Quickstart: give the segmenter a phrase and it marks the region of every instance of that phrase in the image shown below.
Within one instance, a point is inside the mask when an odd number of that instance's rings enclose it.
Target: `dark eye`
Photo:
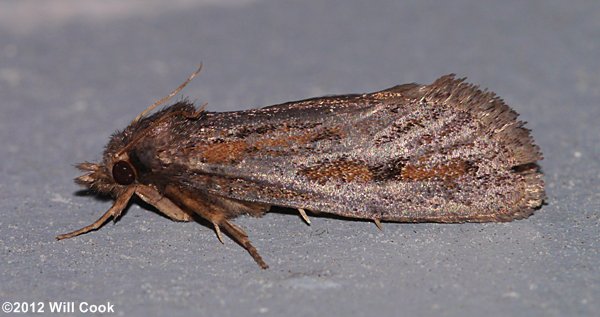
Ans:
[[[119,161],[113,165],[112,172],[113,179],[120,185],[127,185],[132,184],[135,180],[135,174],[133,166],[129,162],[125,161]]]

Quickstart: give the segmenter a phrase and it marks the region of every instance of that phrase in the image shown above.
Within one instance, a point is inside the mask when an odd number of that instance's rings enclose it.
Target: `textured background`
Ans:
[[[0,301],[82,301],[99,304],[110,301],[119,315],[228,316],[240,315],[287,316],[392,316],[399,315],[422,316],[563,316],[600,314],[600,190],[600,6],[597,1],[302,1],[170,1],[167,7],[160,1],[1,1],[0,5],[0,254]],[[111,206],[111,202],[80,194],[71,179],[79,174],[71,165],[86,160],[97,160],[112,131],[122,128],[145,107],[178,85],[201,61],[206,65],[201,75],[183,92],[214,110],[236,110],[326,94],[372,91],[407,82],[429,83],[442,74],[453,72],[500,94],[527,122],[544,154],[543,168],[547,185],[548,204],[529,219],[505,224],[385,224],[382,233],[371,223],[313,216],[309,227],[295,214],[271,213],[260,219],[243,217],[238,220],[272,268],[261,271],[244,249],[228,239],[221,246],[211,228],[195,223],[175,223],[135,203],[117,224],[109,223],[97,232],[57,243],[53,236],[91,223]]]

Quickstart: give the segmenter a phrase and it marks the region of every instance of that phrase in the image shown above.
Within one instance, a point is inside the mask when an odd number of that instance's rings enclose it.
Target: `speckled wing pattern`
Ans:
[[[163,145],[150,138],[144,142],[152,147],[152,159],[174,175],[179,170],[186,170],[180,182],[186,186],[212,195],[240,201],[303,209],[348,217],[390,221],[417,222],[509,221],[526,217],[542,204],[544,197],[543,181],[536,162],[543,157],[515,112],[493,93],[483,91],[449,74],[428,85],[408,84],[373,93],[315,98],[252,110],[221,113],[205,112],[195,121],[182,119],[173,138]],[[181,103],[171,107],[192,107]]]

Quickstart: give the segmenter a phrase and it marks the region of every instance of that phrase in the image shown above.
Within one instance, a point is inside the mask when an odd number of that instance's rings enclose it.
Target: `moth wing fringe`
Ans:
[[[465,78],[455,79],[455,74],[449,74],[441,77],[425,88],[429,90],[423,98],[432,102],[450,104],[460,109],[473,112],[482,123],[483,133],[492,135],[490,137],[506,145],[514,161],[514,166],[535,162],[543,158],[539,148],[534,142],[529,130],[523,127],[525,123],[517,120],[518,114],[513,110],[500,98],[491,91],[482,91],[478,86],[465,82]]]
[[[505,145],[513,171],[520,174],[523,178],[525,186],[521,200],[512,210],[497,214],[494,219],[481,221],[508,221],[526,218],[541,206],[545,197],[544,186],[537,161],[543,159],[540,149],[534,142],[529,129],[524,128],[525,122],[517,120],[518,114],[513,110],[500,98],[491,91],[482,91],[478,86],[464,82],[465,78],[456,79],[454,73],[440,77],[432,84],[425,87],[427,91],[423,98],[430,102],[445,104],[449,104],[458,108],[475,113],[482,124],[483,133]],[[478,221],[475,219],[467,221]]]

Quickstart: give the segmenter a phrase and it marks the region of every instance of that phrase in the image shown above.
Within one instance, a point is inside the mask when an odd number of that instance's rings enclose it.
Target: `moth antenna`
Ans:
[[[179,93],[182,89],[186,87],[197,75],[201,70],[203,65],[201,62],[198,69],[189,76],[180,86],[175,89],[168,95],[157,101],[142,112],[133,120],[131,124],[134,124],[157,107],[163,104]]]
[[[116,153],[115,152],[115,157],[118,157],[129,150],[135,144],[146,136],[147,132],[151,130],[153,127],[166,120],[173,115],[182,114],[187,118],[192,119],[198,119],[204,110],[207,102],[200,107],[200,109],[191,113],[192,114],[180,111],[175,111],[171,112],[155,121],[148,127],[146,129],[139,133],[139,135],[122,148]],[[136,122],[135,119],[132,124]]]

